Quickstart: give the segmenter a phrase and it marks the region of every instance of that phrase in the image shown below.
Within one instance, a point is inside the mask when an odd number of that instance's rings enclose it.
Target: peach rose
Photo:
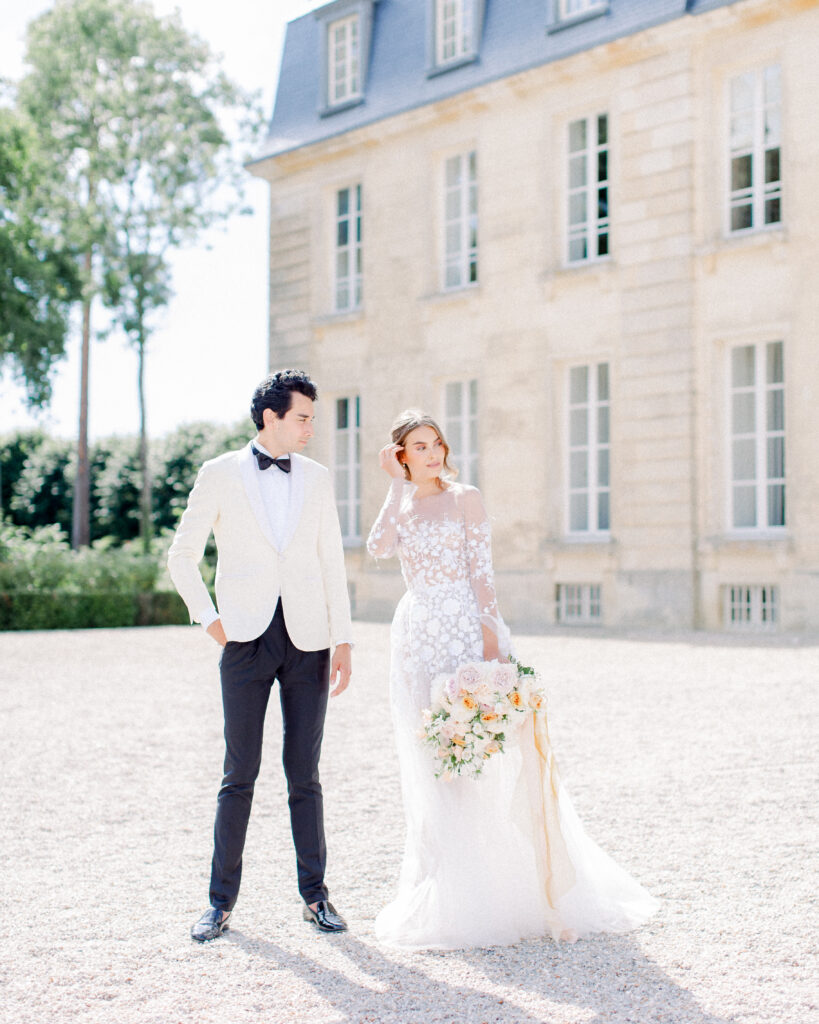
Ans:
[[[485,756],[487,757],[491,756],[500,752],[500,746],[496,743],[491,743],[487,745],[485,752]]]
[[[516,708],[521,708],[523,704],[523,699],[520,693],[516,690],[512,690],[507,694],[507,698],[512,705]]]
[[[462,748],[466,746],[465,738],[461,735],[454,735],[451,739],[452,744]]]
[[[465,708],[469,710],[474,710],[477,706],[477,701],[467,694],[462,697],[462,702]]]
[[[544,702],[542,695],[537,692],[530,694],[529,701],[530,706],[536,711],[540,711],[543,706]]]

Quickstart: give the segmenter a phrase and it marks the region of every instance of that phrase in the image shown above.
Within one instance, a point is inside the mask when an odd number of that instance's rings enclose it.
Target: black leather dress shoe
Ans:
[[[223,911],[210,907],[191,928],[191,938],[199,943],[215,939],[224,931],[228,929],[228,923],[231,913]]]
[[[329,901],[323,900],[318,902],[315,911],[305,904],[303,911],[303,917],[305,921],[314,923],[320,930],[330,932],[341,932],[346,931],[348,926],[345,921],[336,911]]]

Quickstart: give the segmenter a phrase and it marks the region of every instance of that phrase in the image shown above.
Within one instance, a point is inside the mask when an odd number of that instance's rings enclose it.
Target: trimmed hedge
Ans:
[[[147,593],[113,592],[103,593],[21,592],[0,593],[0,630],[39,630],[85,628],[112,628],[149,625],[188,624],[189,616],[185,605],[176,593],[159,591]]]

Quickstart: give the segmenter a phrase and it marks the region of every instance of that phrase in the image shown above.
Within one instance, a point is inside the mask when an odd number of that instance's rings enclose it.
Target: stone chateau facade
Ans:
[[[270,182],[270,365],[306,367],[322,386],[312,455],[333,469],[356,614],[386,618],[403,589],[397,564],[375,564],[362,546],[389,485],[376,460],[394,415],[408,406],[422,407],[440,419],[465,481],[479,485],[491,515],[500,608],[518,628],[598,624],[616,628],[819,631],[819,52],[819,0],[337,0],[289,24],[269,137],[250,171]]]

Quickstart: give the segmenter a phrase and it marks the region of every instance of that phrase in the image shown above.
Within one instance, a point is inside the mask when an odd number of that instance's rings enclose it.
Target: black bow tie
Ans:
[[[260,470],[267,470],[271,465],[275,465],[281,470],[286,473],[290,473],[291,469],[291,460],[289,456],[277,458],[272,458],[261,451],[253,445],[250,446],[253,454],[257,460]]]

